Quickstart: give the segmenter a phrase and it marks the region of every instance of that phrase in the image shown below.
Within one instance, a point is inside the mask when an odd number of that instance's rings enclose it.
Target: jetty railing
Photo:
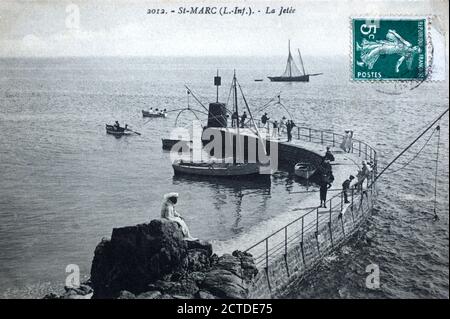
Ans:
[[[296,139],[328,146],[335,147],[340,146],[346,136],[345,134],[336,133],[330,130],[323,130],[300,126],[295,126],[291,136]],[[373,163],[373,167],[377,167],[377,152],[371,145],[358,139],[351,138],[350,148],[348,152],[353,154],[357,154],[360,158]],[[267,124],[263,125],[260,120],[255,120],[257,126],[261,129],[265,129],[270,136],[273,132],[273,127]],[[278,137],[287,137],[286,129],[281,127],[278,131],[279,131]]]
[[[309,266],[313,266],[321,257],[328,253],[334,248],[355,232],[361,220],[372,207],[372,201],[375,191],[374,177],[376,176],[377,152],[369,144],[353,138],[349,152],[357,155],[362,159],[372,162],[373,170],[369,176],[347,191],[347,202],[345,202],[345,195],[342,190],[327,200],[325,208],[314,208],[275,231],[245,250],[251,253],[258,268],[264,268],[270,289],[269,269],[272,265],[283,259],[289,275],[289,264],[288,259],[299,258],[298,262],[303,263],[305,270],[309,264],[305,259],[310,259]],[[335,147],[340,145],[345,135],[323,130],[313,129],[305,127],[297,127],[293,138]],[[315,247],[314,257],[308,256],[305,244],[311,251],[311,242]],[[262,127],[258,121],[258,126]]]
[[[290,222],[248,248],[244,251],[252,253],[257,266],[267,268],[270,266],[271,260],[283,254],[286,259],[291,244],[298,244],[302,247],[306,236],[313,234],[316,238],[320,235],[320,231],[324,225],[331,227],[331,222],[337,218],[341,218],[345,208],[349,210],[351,215],[356,210],[357,206],[361,204],[364,199],[365,194],[369,193],[373,196],[374,186],[368,178],[360,189],[354,188],[348,191],[348,197],[349,203],[345,203],[344,198],[344,193],[340,192],[329,199],[325,208],[315,208],[310,210],[306,213]]]

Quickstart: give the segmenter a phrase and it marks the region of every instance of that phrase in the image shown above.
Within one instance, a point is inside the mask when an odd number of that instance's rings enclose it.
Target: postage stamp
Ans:
[[[408,81],[422,81],[426,79],[427,75],[428,62],[427,53],[427,18],[375,18],[367,17],[365,18],[352,18],[352,80],[373,81],[391,80]]]

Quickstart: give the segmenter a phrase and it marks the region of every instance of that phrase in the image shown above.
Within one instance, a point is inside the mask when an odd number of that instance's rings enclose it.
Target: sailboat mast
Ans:
[[[306,75],[306,72],[304,66],[302,57],[299,48],[298,50],[299,56],[301,67],[302,67],[303,75]]]
[[[290,47],[290,39],[288,42],[288,63],[289,77],[293,76],[292,75],[292,70],[291,61],[292,59]]]

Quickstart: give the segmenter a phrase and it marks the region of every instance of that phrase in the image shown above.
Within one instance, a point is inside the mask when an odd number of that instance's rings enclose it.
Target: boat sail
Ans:
[[[269,77],[270,81],[275,82],[309,82],[309,77],[319,75],[323,73],[311,74],[307,74],[304,65],[302,57],[299,49],[298,48],[300,67],[301,65],[301,71],[297,66],[291,53],[290,46],[290,40],[288,43],[288,57],[286,67],[284,72],[281,76]]]

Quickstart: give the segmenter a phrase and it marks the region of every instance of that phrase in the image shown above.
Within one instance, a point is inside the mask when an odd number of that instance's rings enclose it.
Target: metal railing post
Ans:
[[[285,251],[284,258],[285,262],[286,270],[288,277],[290,277],[290,274],[288,262],[287,257],[288,259],[287,242],[287,226],[283,229],[285,229]]]
[[[329,220],[328,224],[330,233],[331,245],[334,246],[332,230],[332,198],[330,198],[329,205],[330,205],[329,216]]]
[[[332,197],[329,202],[330,207],[329,212],[329,221],[331,224],[332,216]]]
[[[300,140],[301,139],[300,135],[300,131],[301,129],[299,126],[297,130],[298,132],[298,139]]]
[[[285,227],[285,254],[287,257],[287,227]]]
[[[265,257],[266,261],[266,269],[268,270],[269,263],[268,256],[268,239],[267,237],[265,241],[266,245],[266,252],[265,256],[266,258]]]
[[[354,223],[354,213],[353,215],[354,207],[354,188],[352,188],[351,191],[351,211],[350,209],[352,216],[352,220]]]
[[[317,208],[316,211],[316,233],[315,231],[316,235],[317,236],[318,236],[319,224],[319,208]]]
[[[311,128],[309,128],[309,140],[311,143],[312,137],[311,132]]]
[[[333,147],[335,147],[335,134],[333,131],[332,135],[332,139]]]
[[[323,133],[325,132],[321,131],[321,142],[322,146],[324,142],[324,138]]]
[[[306,266],[304,250],[304,243],[303,245],[304,237],[304,218],[302,215],[301,222],[301,240],[300,244],[302,256],[303,264]]]
[[[361,156],[361,141],[359,141],[359,156]]]

